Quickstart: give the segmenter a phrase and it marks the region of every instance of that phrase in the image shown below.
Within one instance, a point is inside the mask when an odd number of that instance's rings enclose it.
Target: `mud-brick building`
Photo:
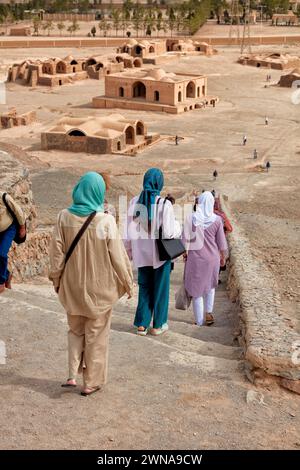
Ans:
[[[124,153],[131,149],[136,150],[141,149],[148,144],[147,128],[142,120],[134,120],[126,118],[120,114],[113,114],[103,117],[97,117],[73,118],[68,117],[60,120],[57,125],[48,131],[41,134],[41,145],[43,150],[58,149],[73,152],[81,152],[93,154],[107,154],[117,152]]]
[[[178,113],[202,107],[209,104],[215,105],[219,98],[215,97],[208,97],[207,92],[207,77],[203,75],[181,74],[168,73],[159,68],[153,68],[151,69],[139,69],[129,70],[122,73],[109,75],[105,77],[105,95],[93,98],[93,106],[96,108],[115,108],[158,111],[164,111],[170,113]]]

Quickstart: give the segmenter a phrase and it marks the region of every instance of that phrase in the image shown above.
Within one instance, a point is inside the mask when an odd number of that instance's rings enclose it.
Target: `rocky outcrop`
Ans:
[[[232,300],[236,300],[240,306],[240,342],[243,347],[246,361],[246,374],[253,383],[268,382],[271,378],[290,390],[300,393],[300,334],[291,325],[290,321],[285,315],[285,311],[280,297],[276,282],[272,274],[262,262],[252,254],[250,244],[239,227],[235,223],[234,231],[230,236],[231,257],[230,264],[230,271],[228,286]],[[233,218],[228,204],[222,203],[229,217]]]
[[[0,163],[1,167],[0,180],[0,185],[1,191],[8,192],[13,198],[17,200],[23,209],[26,215],[27,221],[28,234],[26,243],[18,246],[13,243],[10,253],[10,259],[9,264],[15,280],[20,281],[32,278],[37,275],[43,275],[47,273],[48,259],[48,248],[50,236],[49,232],[41,231],[37,231],[37,215],[32,193],[29,171],[8,152],[0,150]]]

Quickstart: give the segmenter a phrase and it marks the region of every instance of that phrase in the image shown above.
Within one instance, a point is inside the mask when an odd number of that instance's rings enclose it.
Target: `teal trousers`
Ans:
[[[167,261],[160,267],[156,269],[152,267],[143,267],[138,269],[138,279],[139,291],[138,304],[135,317],[134,324],[137,328],[141,326],[147,328],[149,327],[153,315],[153,328],[161,328],[163,324],[167,323],[168,317],[169,299],[171,262]]]

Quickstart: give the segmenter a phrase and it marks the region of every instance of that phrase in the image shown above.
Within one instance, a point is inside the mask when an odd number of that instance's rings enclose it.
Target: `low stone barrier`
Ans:
[[[231,253],[228,287],[231,299],[237,301],[240,306],[240,343],[244,350],[247,377],[255,384],[265,383],[271,380],[290,390],[300,394],[300,334],[291,327],[289,320],[285,317],[285,313],[278,290],[276,281],[271,273],[261,260],[252,255],[250,244],[242,231],[235,222],[234,230],[229,237]],[[223,207],[230,220],[234,220],[229,204],[223,200]]]

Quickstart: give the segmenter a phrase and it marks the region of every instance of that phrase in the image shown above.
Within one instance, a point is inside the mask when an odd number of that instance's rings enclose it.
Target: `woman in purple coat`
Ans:
[[[193,309],[196,323],[200,326],[204,324],[209,325],[214,324],[213,312],[215,289],[218,285],[219,271],[220,267],[225,265],[228,247],[224,232],[222,218],[214,213],[214,197],[209,191],[205,191],[197,199],[196,210],[187,219],[185,223],[184,236],[184,240],[187,251],[186,259],[185,278],[185,287],[188,293],[192,297]]]

